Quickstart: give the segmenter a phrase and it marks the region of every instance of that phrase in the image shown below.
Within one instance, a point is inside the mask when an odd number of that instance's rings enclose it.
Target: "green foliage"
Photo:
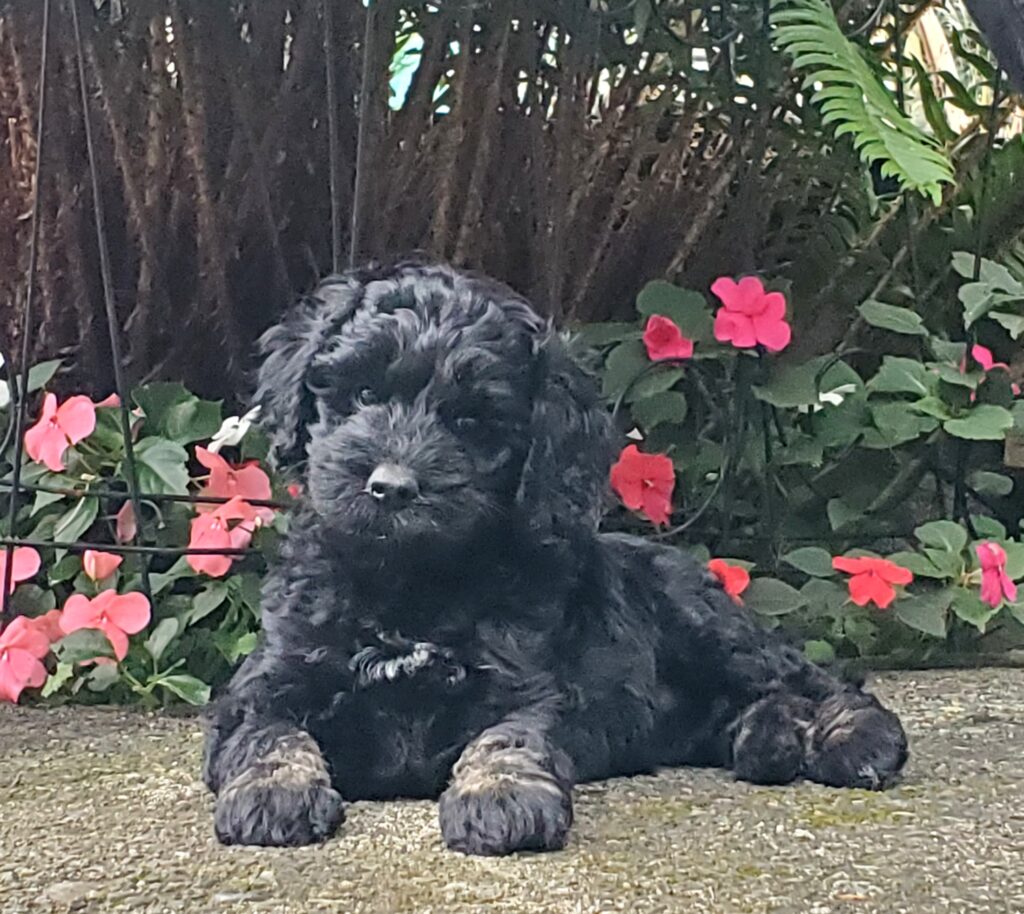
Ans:
[[[866,163],[880,163],[882,175],[896,178],[903,187],[923,194],[937,204],[941,200],[942,186],[953,182],[953,170],[949,161],[933,139],[925,135],[898,108],[891,94],[879,80],[857,47],[843,35],[830,5],[824,0],[773,0],[771,16],[776,42],[792,58],[795,69],[806,72],[804,89],[820,84],[812,99],[821,106],[824,125],[834,124],[837,138],[848,134]]]

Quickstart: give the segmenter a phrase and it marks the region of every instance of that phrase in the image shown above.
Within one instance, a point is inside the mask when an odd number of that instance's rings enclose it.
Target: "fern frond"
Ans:
[[[794,68],[806,73],[803,84],[804,89],[818,86],[811,100],[821,108],[823,124],[833,124],[837,138],[849,134],[862,160],[869,164],[878,162],[883,176],[896,178],[902,187],[929,196],[936,204],[941,201],[942,185],[954,181],[953,167],[935,140],[922,132],[900,111],[888,90],[878,79],[858,48],[843,35],[830,5],[824,0],[774,0],[771,17],[776,43],[791,58]]]

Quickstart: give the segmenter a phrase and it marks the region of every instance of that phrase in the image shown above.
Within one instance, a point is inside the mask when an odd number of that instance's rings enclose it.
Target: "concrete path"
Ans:
[[[879,676],[873,687],[904,715],[914,753],[903,785],[885,794],[831,790],[808,784],[778,789],[738,784],[724,772],[684,770],[581,787],[576,798],[577,823],[569,849],[559,854],[476,860],[448,853],[441,844],[432,803],[354,804],[339,836],[322,847],[293,850],[224,849],[211,837],[210,800],[197,776],[201,737],[194,719],[110,710],[61,709],[47,712],[0,706],[0,912],[39,912],[237,914],[313,914],[319,912],[402,914],[597,914],[601,912],[880,914],[951,912],[1018,914],[1024,911],[1024,671],[985,670]]]

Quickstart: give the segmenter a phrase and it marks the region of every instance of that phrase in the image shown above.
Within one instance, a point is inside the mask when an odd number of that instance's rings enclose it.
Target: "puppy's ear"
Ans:
[[[260,351],[264,358],[259,371],[255,402],[261,406],[261,424],[271,436],[273,462],[280,467],[291,466],[303,461],[309,436],[308,427],[319,419],[316,397],[309,384],[315,360],[328,344],[330,337],[358,309],[362,296],[362,284],[351,276],[333,276],[320,283],[314,292],[303,298],[284,320],[264,333],[259,342]]]
[[[603,513],[612,455],[610,416],[600,400],[596,384],[572,358],[562,340],[553,332],[549,332],[536,344],[534,361],[535,383],[530,432],[531,439],[516,498],[534,532],[542,539],[563,539],[583,530],[594,531]]]

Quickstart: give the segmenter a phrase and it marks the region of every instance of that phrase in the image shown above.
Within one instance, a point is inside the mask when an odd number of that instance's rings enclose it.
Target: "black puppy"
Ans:
[[[303,463],[308,498],[293,517],[280,559],[264,586],[262,638],[212,709],[203,776],[216,798],[215,832],[226,844],[299,845],[327,838],[343,819],[343,799],[440,796],[440,827],[448,847],[475,855],[563,847],[571,824],[573,782],[685,764],[729,766],[744,780],[781,784],[802,776],[830,785],[881,788],[893,780],[907,759],[906,739],[898,719],[872,697],[817,668],[734,604],[703,569],[679,551],[627,536],[597,534],[611,456],[610,422],[592,383],[525,301],[503,285],[438,266],[407,263],[329,278],[284,323],[267,333],[258,395],[281,462]]]

